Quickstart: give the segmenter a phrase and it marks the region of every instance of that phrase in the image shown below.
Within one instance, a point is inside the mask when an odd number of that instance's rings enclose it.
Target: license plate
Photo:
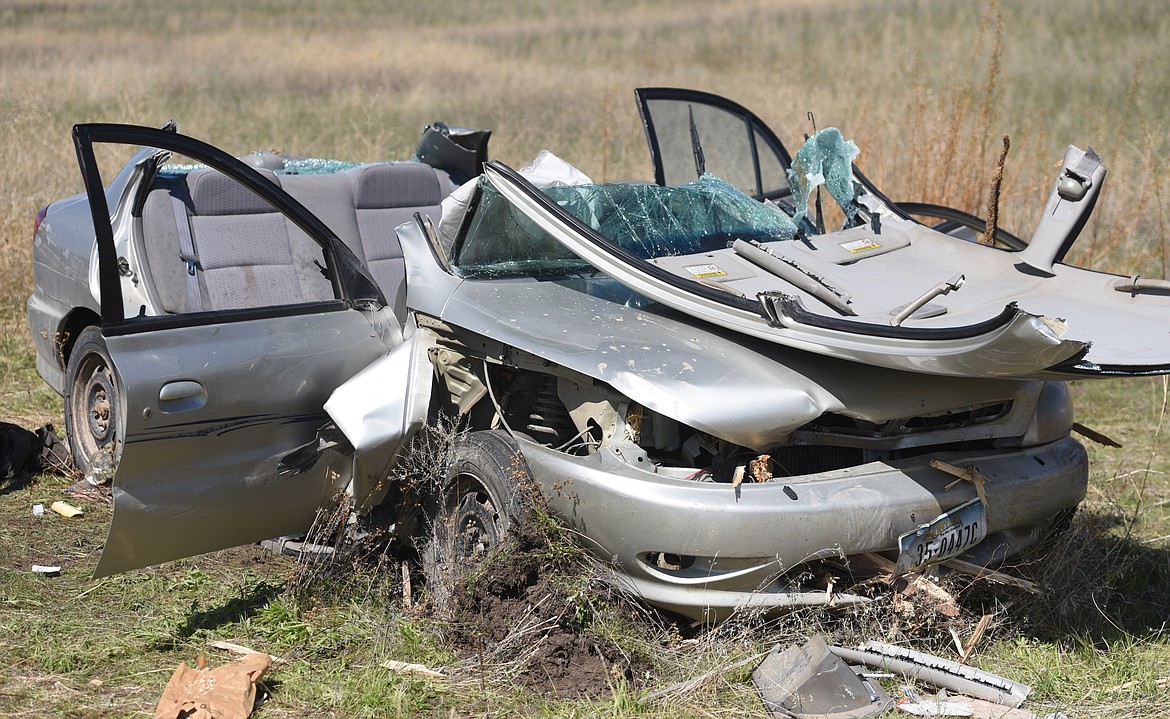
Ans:
[[[987,535],[986,510],[981,500],[977,497],[921,526],[899,537],[899,555],[897,563],[897,573],[902,574],[961,554],[982,541]]]

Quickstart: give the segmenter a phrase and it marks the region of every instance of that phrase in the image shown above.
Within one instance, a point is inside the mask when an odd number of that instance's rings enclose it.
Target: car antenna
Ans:
[[[816,189],[815,208],[815,230],[816,234],[820,235],[825,233],[823,214],[821,200],[821,187],[819,184]],[[807,116],[813,129],[814,135],[817,131],[816,123],[814,114],[811,110],[807,112]],[[810,138],[806,132],[805,137],[806,141]]]

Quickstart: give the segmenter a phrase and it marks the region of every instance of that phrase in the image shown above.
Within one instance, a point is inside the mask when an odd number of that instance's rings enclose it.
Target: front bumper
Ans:
[[[962,467],[975,466],[986,478],[988,538],[971,553],[978,562],[1000,561],[1035,542],[1051,527],[1055,517],[1079,504],[1087,488],[1087,456],[1080,444],[1068,436],[1057,442],[1019,450],[940,453],[891,462],[875,462],[844,469],[739,486],[677,479],[633,466],[607,450],[587,457],[572,456],[523,440],[520,446],[551,510],[587,537],[595,553],[612,563],[629,585],[649,602],[696,618],[722,617],[739,607],[775,608],[828,602],[825,591],[806,592],[780,578],[786,571],[813,560],[897,549],[898,536],[975,497],[975,487],[966,481],[945,489],[956,478],[929,466],[931,458]],[[860,600],[836,594],[835,603]]]

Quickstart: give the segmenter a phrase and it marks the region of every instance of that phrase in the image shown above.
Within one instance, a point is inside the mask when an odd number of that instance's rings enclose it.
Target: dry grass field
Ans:
[[[818,127],[836,125],[863,150],[857,164],[892,198],[948,204],[983,216],[1002,136],[1011,136],[999,224],[1028,237],[1067,143],[1092,144],[1110,168],[1109,184],[1070,261],[1112,271],[1170,277],[1170,10],[1162,0],[999,0],[730,0],[726,2],[603,0],[588,3],[369,0],[293,1],[0,0],[0,418],[30,427],[61,420],[60,399],[37,378],[24,320],[36,208],[82,189],[69,133],[76,122],[179,123],[184,132],[240,155],[258,148],[353,160],[406,158],[429,121],[493,128],[492,156],[517,167],[547,147],[598,179],[650,178],[651,169],[631,90],[639,86],[687,86],[723,94],[755,110],[795,150],[814,112]],[[599,593],[579,577],[582,558],[556,539],[540,551],[557,567],[580,626],[615,643],[639,671],[607,678],[592,699],[519,683],[506,661],[469,663],[453,647],[451,626],[406,610],[374,565],[304,584],[295,564],[255,548],[239,549],[95,582],[88,579],[104,538],[109,509],[94,505],[77,521],[30,517],[30,505],[61,498],[69,480],[47,475],[0,489],[0,716],[150,716],[171,671],[222,638],[286,657],[266,682],[272,698],[256,716],[765,716],[744,667],[720,673],[695,688],[647,701],[647,693],[818,630],[844,641],[893,636],[930,652],[951,651],[947,625],[881,611],[795,614],[777,623],[734,622],[714,631],[689,631]],[[1062,711],[1071,717],[1170,715],[1170,496],[1166,382],[1157,378],[1075,386],[1080,421],[1124,442],[1122,451],[1093,446],[1090,495],[1060,551],[1016,570],[1044,585],[1042,596],[971,583],[956,587],[965,613],[953,624],[965,637],[984,611],[996,616],[972,663],[1034,686],[1033,711]],[[456,680],[438,681],[383,670],[386,658],[457,667]],[[60,578],[30,576],[32,563],[64,565]]]

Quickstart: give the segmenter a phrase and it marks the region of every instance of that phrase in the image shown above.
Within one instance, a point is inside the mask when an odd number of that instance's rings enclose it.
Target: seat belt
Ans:
[[[180,246],[180,257],[186,264],[186,280],[188,295],[189,311],[198,312],[204,310],[197,272],[200,268],[185,204],[177,195],[172,193],[170,197],[173,207]]]

